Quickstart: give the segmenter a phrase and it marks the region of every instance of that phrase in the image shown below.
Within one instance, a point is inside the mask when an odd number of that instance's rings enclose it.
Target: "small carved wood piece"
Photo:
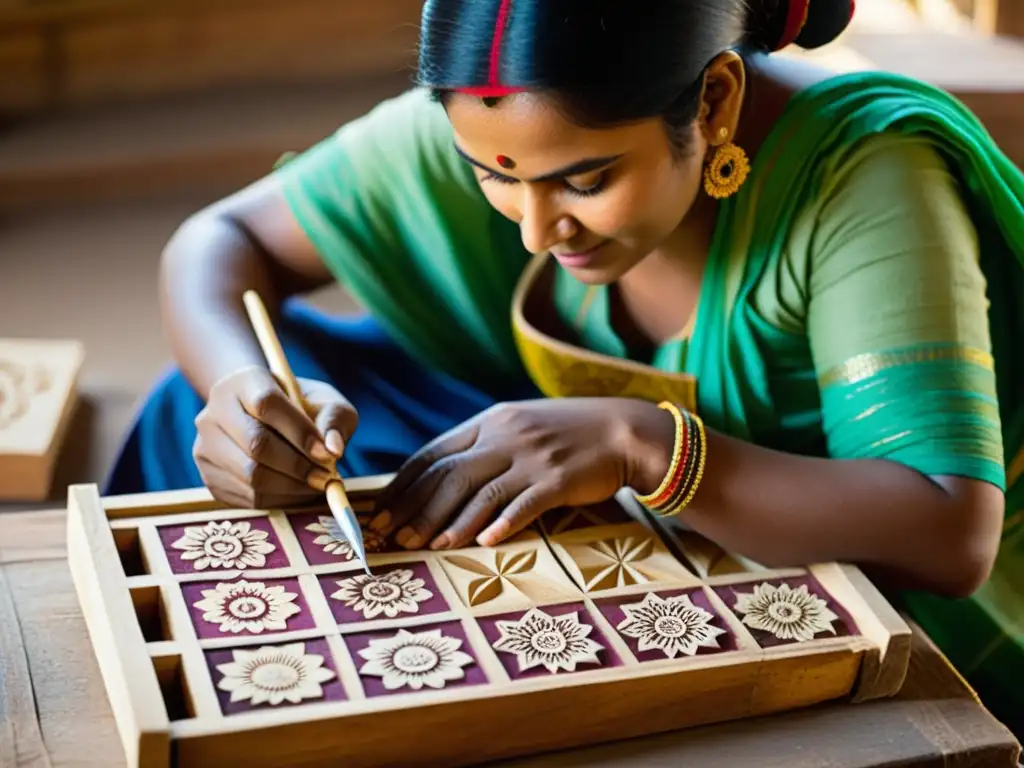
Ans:
[[[76,342],[0,339],[0,500],[36,501],[45,499],[50,491],[54,466],[63,446],[64,436],[77,403],[77,382],[84,355],[82,346]]]

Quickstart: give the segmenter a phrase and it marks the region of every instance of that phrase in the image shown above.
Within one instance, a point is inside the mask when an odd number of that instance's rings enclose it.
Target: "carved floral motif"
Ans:
[[[269,535],[266,531],[253,528],[247,520],[233,522],[229,521],[220,522],[212,521],[202,526],[188,526],[181,537],[172,543],[172,547],[182,551],[181,560],[192,562],[193,570],[200,571],[210,568],[243,569],[249,567],[263,567],[266,563],[266,555],[276,551],[276,546],[268,541]]]
[[[594,627],[581,623],[577,612],[553,616],[535,607],[516,621],[503,620],[495,623],[502,636],[493,644],[494,649],[515,655],[521,672],[541,665],[549,672],[554,673],[560,670],[573,672],[580,663],[601,663],[597,653],[603,650],[603,646],[589,638]]]
[[[776,587],[768,582],[755,585],[752,593],[738,593],[734,610],[743,617],[742,622],[752,628],[764,631],[784,640],[810,641],[820,632],[836,633],[832,624],[840,619],[829,607],[825,600],[809,592],[805,584],[794,589],[784,583]]]
[[[325,659],[322,655],[305,653],[305,644],[301,642],[282,646],[264,646],[254,650],[242,649],[233,650],[233,661],[218,665],[217,670],[224,676],[218,681],[217,688],[230,693],[232,702],[247,700],[253,705],[262,704],[279,705],[285,702],[297,704],[304,700],[323,698],[322,684],[335,678],[335,673],[324,665]]]
[[[386,690],[395,690],[406,687],[416,691],[423,688],[442,689],[450,682],[461,680],[466,675],[463,668],[474,663],[474,659],[468,654],[461,650],[462,639],[443,635],[440,629],[417,632],[410,632],[403,629],[391,637],[371,640],[369,646],[359,651],[359,655],[366,661],[358,671],[363,675],[380,677]]]
[[[214,589],[202,591],[203,599],[194,603],[194,607],[205,612],[202,616],[203,621],[217,625],[220,631],[226,633],[281,631],[287,630],[287,619],[301,611],[294,603],[298,594],[286,591],[281,585],[267,587],[264,583],[242,581],[218,583]]]
[[[696,605],[685,594],[665,598],[653,593],[647,593],[641,602],[621,605],[626,618],[618,624],[617,628],[623,635],[637,639],[639,651],[660,650],[669,658],[674,658],[679,654],[690,656],[696,654],[699,648],[720,648],[718,637],[727,633],[713,624],[714,615]]]

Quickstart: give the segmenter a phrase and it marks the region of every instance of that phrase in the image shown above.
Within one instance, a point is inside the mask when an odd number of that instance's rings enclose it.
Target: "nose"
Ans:
[[[547,252],[556,244],[570,239],[577,233],[573,220],[551,202],[547,196],[528,189],[524,193],[520,224],[521,238],[526,250],[532,254]]]

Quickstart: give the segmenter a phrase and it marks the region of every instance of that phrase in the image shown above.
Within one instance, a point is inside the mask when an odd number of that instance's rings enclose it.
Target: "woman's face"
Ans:
[[[568,121],[551,102],[539,95],[521,94],[505,97],[489,108],[480,98],[455,93],[447,102],[447,111],[455,132],[456,148],[474,168],[484,194],[495,209],[519,225],[524,246],[531,253],[551,252],[581,283],[604,284],[614,282],[662,244],[678,228],[697,198],[701,187],[705,142],[695,123],[685,157],[674,156],[662,120],[651,119],[621,127],[597,130],[582,128]]]

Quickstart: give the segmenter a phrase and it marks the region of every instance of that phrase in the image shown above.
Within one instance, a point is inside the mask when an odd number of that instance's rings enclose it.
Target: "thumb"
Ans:
[[[344,453],[345,447],[358,426],[358,415],[354,407],[345,399],[339,395],[336,399],[320,404],[315,420],[316,426],[323,436],[328,450],[338,458]]]

